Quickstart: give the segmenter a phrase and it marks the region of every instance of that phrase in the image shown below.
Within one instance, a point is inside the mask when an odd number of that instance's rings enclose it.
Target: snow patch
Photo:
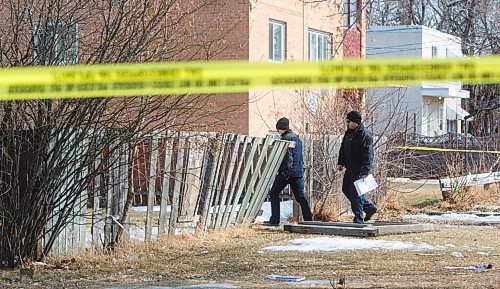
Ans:
[[[442,221],[451,221],[464,222],[473,223],[496,222],[500,222],[500,216],[494,215],[486,216],[482,217],[470,214],[447,213],[449,214],[435,215],[420,214],[414,215],[404,215],[402,219],[422,220],[437,221],[435,222]]]
[[[284,222],[290,217],[293,215],[293,200],[287,200],[289,201],[284,201],[280,202],[280,222]],[[263,211],[262,215],[257,217],[255,221],[255,223],[262,223],[265,221],[269,221],[269,220],[271,216],[271,207],[270,202],[264,202],[261,208],[262,212]]]
[[[333,237],[321,237],[323,238],[301,239],[295,239],[288,242],[292,245],[278,246],[271,246],[263,248],[263,250],[272,251],[300,251],[304,252],[317,251],[336,251],[363,250],[373,249],[376,250],[380,249],[395,250],[413,250],[417,251],[432,250],[443,250],[447,248],[444,246],[435,246],[424,243],[415,244],[415,243],[392,241],[343,238]]]

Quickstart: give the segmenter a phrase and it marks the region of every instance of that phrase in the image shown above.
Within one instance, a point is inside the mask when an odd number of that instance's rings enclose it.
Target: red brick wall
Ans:
[[[356,28],[352,28],[350,29],[344,29],[344,39],[343,46],[344,58],[357,58],[361,57],[361,45],[360,30],[359,32]]]

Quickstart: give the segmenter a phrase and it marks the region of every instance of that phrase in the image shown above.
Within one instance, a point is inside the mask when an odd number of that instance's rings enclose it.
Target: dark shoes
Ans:
[[[276,227],[281,225],[278,223],[276,223],[268,221],[264,221],[263,224],[264,225],[268,226],[272,226]]]
[[[372,207],[374,208],[368,209],[366,210],[365,215],[364,221],[366,222],[370,220],[375,213],[377,212],[377,208],[376,207]]]

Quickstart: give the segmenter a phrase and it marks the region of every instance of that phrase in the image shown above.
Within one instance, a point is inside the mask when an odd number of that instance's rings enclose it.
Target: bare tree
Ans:
[[[26,101],[5,101],[0,104],[0,150],[0,266],[13,267],[47,255],[60,230],[75,218],[75,210],[86,206],[84,195],[90,190],[90,196],[101,194],[103,188],[92,188],[95,179],[118,164],[120,159],[110,157],[124,147],[128,147],[128,163],[132,165],[136,150],[144,135],[150,134],[157,130],[175,130],[192,128],[192,124],[202,120],[206,126],[213,125],[227,113],[234,112],[238,107],[231,106],[211,111],[211,119],[204,118],[214,95],[189,95],[155,96],[145,95],[128,98],[104,98]],[[242,20],[237,16],[214,14],[215,7],[225,5],[224,1],[189,1],[167,0],[147,1],[127,0],[91,1],[47,0],[32,1],[18,0],[0,0],[0,62],[2,68],[22,66],[111,63],[202,59],[218,58],[230,44],[221,40]],[[132,203],[134,195],[133,185],[129,185],[125,213]],[[195,23],[201,14],[213,19],[200,26]],[[40,249],[39,242],[44,237],[46,246]],[[96,159],[106,160],[95,167]],[[216,21],[223,16],[225,25],[219,25],[222,21]],[[121,217],[122,221],[128,217],[126,213]],[[47,223],[53,224],[47,231]],[[107,182],[106,187],[115,185]],[[119,233],[114,241],[119,241]]]

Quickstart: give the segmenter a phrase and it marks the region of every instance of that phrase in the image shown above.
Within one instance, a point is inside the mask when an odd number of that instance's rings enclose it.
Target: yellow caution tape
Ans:
[[[0,69],[0,100],[11,100],[67,98],[171,94],[244,92],[254,88],[301,88],[318,87],[357,88],[415,84],[424,81],[447,81],[458,80],[464,83],[500,83],[500,56],[451,59],[360,59],[337,61],[313,62],[253,63],[240,61],[218,62],[191,62],[91,65],[8,68]]]
[[[430,147],[410,146],[392,146],[388,148],[391,149],[395,149],[410,150],[431,151],[452,152],[458,152],[479,153],[485,153],[500,154],[500,151],[493,151],[473,150],[459,149],[439,148]]]

